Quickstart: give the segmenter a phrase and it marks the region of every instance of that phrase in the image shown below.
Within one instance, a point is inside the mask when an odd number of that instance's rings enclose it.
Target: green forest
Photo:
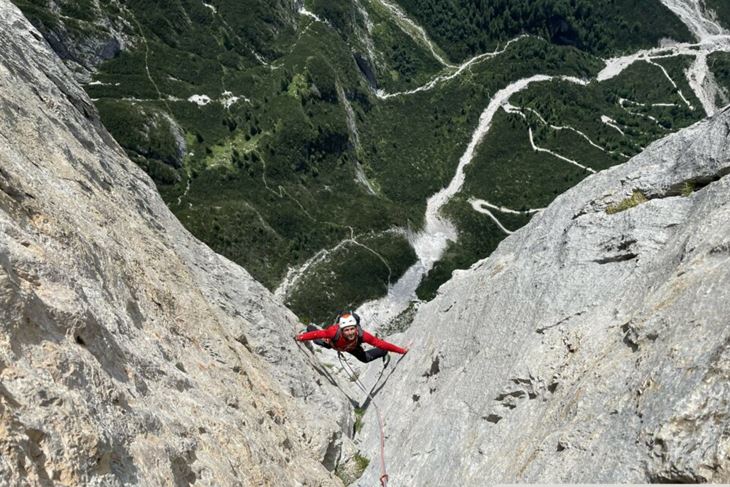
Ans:
[[[601,56],[610,55],[643,45],[656,45],[661,38],[670,38],[680,41],[689,41],[691,37],[686,27],[657,0],[646,0],[639,2],[628,0],[609,0],[603,1],[581,0],[399,0],[405,10],[425,26],[435,42],[445,50],[453,61],[459,61],[479,53],[495,49],[501,44],[522,34],[537,35],[555,44],[571,46]]]
[[[448,184],[485,108],[496,93],[517,80],[538,74],[593,79],[604,66],[603,58],[658,45],[659,39],[691,40],[688,29],[659,2],[565,0],[515,1],[399,0],[399,4],[436,44],[430,48],[410,31],[378,0],[307,0],[303,6],[319,20],[299,12],[291,2],[255,0],[168,1],[132,0],[123,3],[59,0],[59,9],[49,9],[44,0],[15,0],[73,68],[79,70],[105,126],[135,162],[150,175],[171,211],[190,231],[216,251],[241,265],[273,292],[294,270],[309,262],[308,270],[288,287],[284,300],[303,320],[322,321],[335,309],[351,308],[382,295],[417,259],[408,239],[422,228],[427,199]],[[453,272],[489,255],[506,235],[492,220],[471,208],[472,197],[520,210],[544,206],[589,173],[531,148],[530,141],[598,171],[627,160],[651,142],[701,118],[704,114],[685,105],[678,88],[695,107],[700,106],[683,74],[694,57],[676,56],[635,64],[611,80],[583,85],[556,80],[534,84],[509,100],[525,114],[499,112],[467,171],[465,187],[443,210],[458,228],[459,237],[417,290],[420,299],[429,300]],[[453,63],[498,48],[521,34],[527,34],[495,57],[485,57],[458,73],[438,61],[431,50],[446,54]],[[730,89],[730,59],[727,53],[714,53],[707,60],[721,88]],[[500,214],[500,222],[512,232],[529,222],[529,214]],[[105,58],[94,54],[122,35],[126,47]],[[421,88],[438,77],[447,78],[415,93],[385,98],[381,95]],[[615,121],[621,132],[601,121],[601,114]],[[571,126],[573,130],[557,130],[550,126]]]

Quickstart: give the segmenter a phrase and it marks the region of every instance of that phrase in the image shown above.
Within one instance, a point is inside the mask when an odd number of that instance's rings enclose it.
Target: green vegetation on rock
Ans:
[[[646,197],[642,192],[638,190],[634,190],[631,196],[626,198],[615,204],[608,206],[605,210],[607,214],[613,214],[625,211],[648,201]]]
[[[354,409],[355,415],[354,431],[356,435],[362,428],[363,426],[363,418],[365,411],[365,409],[361,408],[356,408]]]

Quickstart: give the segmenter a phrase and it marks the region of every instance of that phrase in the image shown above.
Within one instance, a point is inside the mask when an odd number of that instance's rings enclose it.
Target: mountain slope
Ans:
[[[332,374],[291,342],[297,319],[244,271],[193,238],[168,211],[151,182],[110,138],[89,100],[34,29],[6,0],[0,0],[0,227],[0,437],[2,478],[13,484],[147,484],[339,485],[332,473],[354,454],[345,436],[352,429],[351,404]],[[494,257],[456,275],[434,301],[419,308],[413,327],[397,342],[415,344],[376,398],[386,409],[387,459],[393,481],[423,485],[482,485],[486,480],[645,481],[728,481],[728,226],[728,110],[656,145],[627,164],[598,174],[563,195],[499,247]],[[706,55],[710,48],[681,46],[647,55],[646,61],[616,74],[613,60],[601,72],[595,59],[527,37],[499,54],[465,65],[463,83],[441,78],[450,91],[384,95],[379,116],[393,128],[407,118],[398,105],[416,109],[445,136],[477,138],[489,115],[498,133],[521,138],[518,162],[559,149],[549,135],[568,135],[594,148],[588,167],[604,168],[618,161],[588,143],[598,138],[543,118],[546,85],[566,109],[597,132],[660,125],[652,120],[635,122],[667,97],[680,107],[692,104],[670,80],[690,61]],[[644,106],[628,102],[602,83],[620,76],[637,83],[649,71],[661,79]],[[368,412],[362,445],[372,464],[360,484],[376,484],[378,438]],[[290,83],[273,88],[296,100],[315,89],[291,73]],[[476,214],[493,210],[481,184],[466,187]],[[661,128],[603,148],[614,152],[660,136]],[[596,119],[595,101],[603,97],[601,106],[628,113],[626,121]],[[447,183],[457,164],[420,160],[412,164],[433,164]],[[522,206],[551,196],[504,192]],[[487,163],[497,147],[490,140],[473,154]],[[562,76],[566,62],[570,73],[596,76],[590,84]],[[535,59],[547,60],[554,77],[536,73]],[[339,88],[323,82],[340,107],[346,113]],[[517,82],[504,67],[522,59]],[[556,157],[567,165],[543,171],[550,177],[576,165]],[[341,244],[359,246],[350,229]],[[444,92],[474,103],[456,105]],[[425,189],[405,187],[408,198]],[[455,159],[462,155],[466,140],[454,150]],[[695,116],[681,108],[683,123]]]
[[[455,274],[434,300],[420,307],[411,326],[398,341],[413,341],[412,351],[376,397],[387,420],[386,455],[391,481],[414,485],[482,485],[493,482],[587,483],[598,482],[730,482],[730,331],[727,320],[730,313],[730,108],[713,117],[655,143],[627,163],[593,175],[559,197],[522,229],[503,241],[491,257]],[[377,453],[379,437],[373,412],[366,415],[362,450]],[[357,485],[374,485],[380,472],[372,465]]]
[[[479,131],[479,117],[499,92],[532,75],[577,77],[592,83],[585,85],[556,80],[535,84],[509,101],[522,111],[495,118],[493,132],[484,143],[508,148],[502,152],[478,148],[464,190],[442,211],[459,231],[419,288],[408,293],[408,300],[429,299],[454,269],[466,267],[489,254],[506,234],[530,220],[531,212],[592,172],[626,160],[652,141],[696,121],[723,104],[724,87],[715,88],[705,55],[728,49],[724,39],[691,47],[693,33],[682,22],[707,13],[697,8],[681,19],[657,0],[636,5],[622,0],[594,6],[579,1],[572,11],[564,0],[506,3],[370,0],[289,2],[176,0],[151,7],[149,1],[15,0],[83,82],[101,114],[103,122],[133,160],[152,176],[168,206],[190,231],[220,253],[246,268],[254,277],[276,293],[304,320],[327,321],[335,308],[355,307],[386,294],[413,265],[427,267],[415,243],[425,226],[426,200],[448,185],[472,136]],[[598,79],[602,66],[616,62],[606,56],[622,56],[631,65],[608,79]],[[471,204],[474,198],[505,209],[489,216]],[[710,59],[721,81],[722,59]],[[382,324],[391,317],[368,316]],[[534,154],[531,144],[547,150]],[[680,7],[690,0],[670,0]],[[503,181],[520,181],[517,189]]]
[[[605,2],[595,2],[580,0],[570,2],[557,0],[537,2],[523,1],[486,1],[471,0],[456,2],[449,0],[400,0],[405,9],[427,27],[435,41],[445,48],[454,60],[462,60],[483,51],[492,49],[501,42],[505,42],[522,33],[538,35],[556,44],[569,45],[597,54],[602,55],[635,49],[636,45],[656,45],[663,37],[682,41],[690,40],[689,31],[676,17],[672,16],[659,0],[646,1],[640,4],[624,0]],[[652,18],[652,23],[643,21]]]

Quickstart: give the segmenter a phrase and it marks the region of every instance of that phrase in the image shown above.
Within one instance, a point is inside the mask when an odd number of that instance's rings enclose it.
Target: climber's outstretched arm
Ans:
[[[371,345],[378,348],[385,350],[390,351],[401,354],[406,354],[408,351],[408,349],[403,348],[376,337],[367,332],[363,332],[362,341]]]

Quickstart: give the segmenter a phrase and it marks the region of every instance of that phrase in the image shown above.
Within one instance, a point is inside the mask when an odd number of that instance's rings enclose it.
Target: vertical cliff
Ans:
[[[0,2],[0,485],[341,485],[333,473],[353,452],[345,433],[352,429],[350,402],[326,367],[292,342],[297,319],[244,271],[193,238],[168,211],[148,177],[130,161],[102,127],[93,106],[38,33],[7,0]],[[412,343],[410,354],[389,369],[375,399],[384,411],[389,485],[481,485],[492,482],[730,482],[730,196],[730,111],[725,112],[655,144],[629,162],[586,179],[502,243],[493,256],[454,276],[431,302],[420,307],[411,328],[394,342]],[[379,432],[371,408],[365,417],[361,452],[372,461],[358,485],[378,485]],[[372,365],[364,368],[367,385],[378,371]]]
[[[590,177],[561,196],[518,232],[506,239],[490,257],[457,274],[439,290],[437,298],[421,307],[402,341],[413,340],[412,350],[376,397],[386,419],[386,453],[392,485],[482,485],[495,482],[730,482],[730,161],[730,108],[715,116],[657,142],[629,162]],[[378,452],[379,435],[373,413],[365,415],[364,451]],[[369,486],[377,482],[379,466],[372,464],[358,485]]]
[[[331,471],[338,462],[351,412],[349,402],[327,379],[326,372],[299,351],[292,340],[296,319],[242,269],[195,240],[168,211],[148,177],[128,158],[100,124],[95,108],[42,38],[9,1],[0,0],[0,328],[0,477],[3,485],[130,485],[313,485],[340,485]]]

